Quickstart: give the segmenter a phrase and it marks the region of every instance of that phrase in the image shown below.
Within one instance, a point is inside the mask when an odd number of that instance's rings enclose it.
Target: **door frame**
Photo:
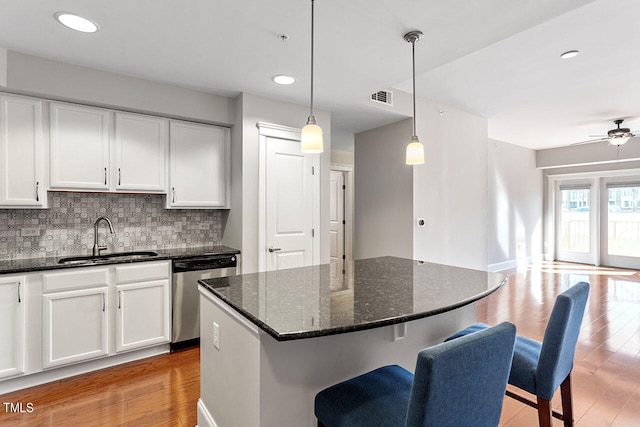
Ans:
[[[266,231],[266,192],[267,172],[266,168],[267,154],[267,142],[268,138],[277,138],[291,141],[299,144],[301,137],[301,129],[265,122],[257,122],[257,126],[259,134],[259,160],[258,211],[258,271],[265,271],[267,266]],[[318,156],[311,154],[307,154],[307,156],[314,156],[312,163],[316,172],[313,179],[312,214],[312,227],[315,231],[315,236],[312,243],[312,264],[316,265],[320,263],[320,178],[321,171],[320,168],[320,162]]]
[[[555,259],[562,261],[599,265],[599,257],[600,251],[599,244],[600,240],[599,233],[599,214],[596,212],[599,205],[599,198],[598,183],[590,179],[579,179],[577,180],[558,180],[555,184],[555,211],[554,215],[556,219],[555,238]],[[562,250],[561,243],[562,225],[560,219],[562,215],[562,186],[575,187],[579,188],[583,187],[589,190],[589,234],[590,238],[589,247],[589,252],[585,253],[568,251]]]
[[[332,171],[339,171],[343,173],[344,177],[345,191],[344,210],[345,228],[344,232],[345,250],[345,270],[347,270],[349,264],[348,262],[353,260],[353,195],[354,197],[353,188],[354,180],[353,169],[353,165],[332,163],[330,169]]]

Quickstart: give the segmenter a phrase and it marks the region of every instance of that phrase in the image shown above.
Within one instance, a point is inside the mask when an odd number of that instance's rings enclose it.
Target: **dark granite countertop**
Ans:
[[[63,258],[69,258],[70,256],[16,259],[8,260],[0,260],[0,274],[28,273],[46,270],[75,268],[102,265],[153,261],[185,258],[202,255],[227,254],[238,254],[241,252],[231,247],[213,245],[186,249],[182,248],[155,250],[157,249],[149,249],[159,255],[151,257],[131,259],[113,258],[106,258],[90,265],[82,264],[60,264],[59,260]],[[89,255],[91,254],[78,254],[80,256]],[[108,251],[102,254],[107,255]]]
[[[393,257],[380,257],[352,262],[349,266],[345,283],[332,279],[330,264],[291,269],[201,280],[204,292],[211,292],[243,316],[276,339],[282,341],[329,335],[367,329],[404,322],[434,315],[459,308],[485,297],[500,288],[506,282],[506,276],[502,274]]]

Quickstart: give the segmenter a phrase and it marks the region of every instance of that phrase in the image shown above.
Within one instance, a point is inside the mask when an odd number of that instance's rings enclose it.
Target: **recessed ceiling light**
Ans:
[[[97,32],[98,27],[95,23],[90,20],[74,14],[66,12],[57,12],[54,16],[61,24],[69,28],[81,32],[90,33]]]
[[[580,51],[576,50],[570,50],[565,52],[560,55],[561,58],[566,59],[572,58],[578,55]]]
[[[295,83],[295,78],[291,76],[281,74],[273,76],[272,80],[276,83],[282,85],[290,85],[294,83]]]

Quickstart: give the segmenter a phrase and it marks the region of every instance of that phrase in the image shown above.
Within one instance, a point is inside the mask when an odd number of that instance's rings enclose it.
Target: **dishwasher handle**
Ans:
[[[223,256],[209,257],[193,258],[178,260],[174,260],[172,264],[173,272],[175,273],[191,271],[208,270],[226,268],[237,267],[237,258],[234,254],[233,256]]]

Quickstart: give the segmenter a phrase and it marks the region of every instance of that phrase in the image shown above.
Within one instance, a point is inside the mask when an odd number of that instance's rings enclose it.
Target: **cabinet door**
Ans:
[[[46,168],[42,121],[42,101],[16,96],[1,95],[0,100],[0,206],[11,208],[45,208],[47,195]]]
[[[228,188],[229,170],[229,130],[221,127],[182,122],[171,121],[169,142],[170,148],[170,186],[167,198],[169,208],[227,208],[229,192]]]
[[[51,149],[51,178],[50,187],[55,189],[100,190],[108,190],[109,158],[109,112],[103,109],[65,104],[51,103],[50,137]]]
[[[116,190],[155,192],[166,192],[165,185],[167,120],[148,116],[115,112],[116,169],[115,186]]]
[[[4,278],[0,280],[0,337],[2,337],[2,346],[0,346],[0,378],[10,377],[24,373],[25,369],[25,306],[26,302],[24,298],[24,277]]]
[[[69,364],[108,355],[108,287],[44,294],[44,337],[45,357],[44,364],[45,368]]]
[[[171,321],[170,300],[170,289],[169,280],[158,280],[149,282],[120,285],[116,286],[117,296],[117,314],[116,351],[120,352],[158,344],[170,342],[170,325]]]

